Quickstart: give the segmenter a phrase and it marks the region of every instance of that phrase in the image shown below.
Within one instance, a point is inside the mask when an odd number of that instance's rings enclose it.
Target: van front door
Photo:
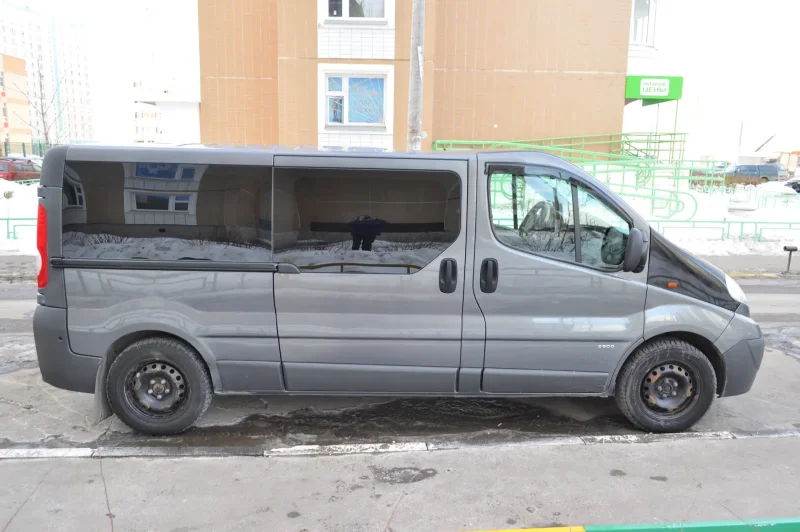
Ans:
[[[479,157],[474,291],[486,322],[486,337],[482,391],[492,393],[590,394],[603,392],[620,359],[643,336],[643,315],[646,291],[645,274],[627,274],[621,272],[626,240],[632,221],[597,188],[593,189],[590,178],[578,176],[559,160],[547,156],[543,161],[557,166],[491,164],[497,154]]]
[[[465,250],[467,161],[410,158],[360,157],[349,158],[322,156],[275,156],[273,240],[275,261],[283,265],[274,278],[275,299],[281,355],[287,390],[309,392],[374,393],[453,393],[460,359]],[[301,273],[282,273],[295,268]]]

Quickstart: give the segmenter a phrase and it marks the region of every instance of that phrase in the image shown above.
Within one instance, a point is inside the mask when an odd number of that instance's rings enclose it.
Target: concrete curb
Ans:
[[[508,443],[441,443],[419,442],[324,445],[305,445],[282,448],[266,449],[260,446],[184,447],[165,447],[151,446],[127,447],[121,446],[107,447],[43,448],[39,447],[17,448],[0,448],[0,460],[11,459],[94,458],[128,458],[145,457],[149,458],[244,457],[267,457],[272,458],[352,455],[357,454],[380,454],[406,452],[423,452],[494,448],[504,448],[570,446],[614,444],[653,444],[663,442],[708,440],[734,440],[786,438],[800,438],[800,429],[770,429],[757,431],[734,431],[694,432],[670,434],[643,434],[560,437],[548,437]]]

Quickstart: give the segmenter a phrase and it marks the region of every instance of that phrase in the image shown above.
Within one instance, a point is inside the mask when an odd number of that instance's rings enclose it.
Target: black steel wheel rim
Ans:
[[[697,384],[692,370],[686,363],[667,362],[658,365],[650,369],[643,379],[641,387],[641,398],[648,410],[659,415],[672,416],[685,410],[691,406],[698,396],[697,391]]]
[[[125,398],[127,403],[140,414],[149,417],[167,417],[175,414],[185,405],[189,394],[189,387],[183,372],[173,364],[158,360],[152,360],[145,363],[140,363],[129,372],[125,380]]]

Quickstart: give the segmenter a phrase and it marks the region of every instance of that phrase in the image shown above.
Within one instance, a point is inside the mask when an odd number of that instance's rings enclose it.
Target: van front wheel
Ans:
[[[116,415],[131,428],[150,435],[166,435],[180,433],[190,428],[209,406],[212,395],[212,386],[204,363],[195,352],[180,342],[171,339],[155,337],[135,342],[120,353],[110,367],[106,383],[106,391],[111,408]]]
[[[652,432],[676,432],[688,429],[701,419],[710,407],[716,394],[716,376],[712,365],[702,352],[687,342],[671,338],[655,340],[644,346],[625,364],[618,378],[615,399],[622,412],[637,427]]]

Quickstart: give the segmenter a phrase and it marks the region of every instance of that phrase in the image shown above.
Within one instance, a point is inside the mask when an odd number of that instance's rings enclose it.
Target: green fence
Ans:
[[[44,142],[21,143],[17,142],[4,141],[0,146],[0,150],[3,156],[16,155],[21,155],[25,157],[33,155],[34,156],[43,157],[47,148]]]
[[[18,229],[26,227],[31,227],[35,228],[37,225],[37,218],[0,218],[0,223],[5,222],[6,234],[6,240],[14,240],[18,239],[20,235]]]

